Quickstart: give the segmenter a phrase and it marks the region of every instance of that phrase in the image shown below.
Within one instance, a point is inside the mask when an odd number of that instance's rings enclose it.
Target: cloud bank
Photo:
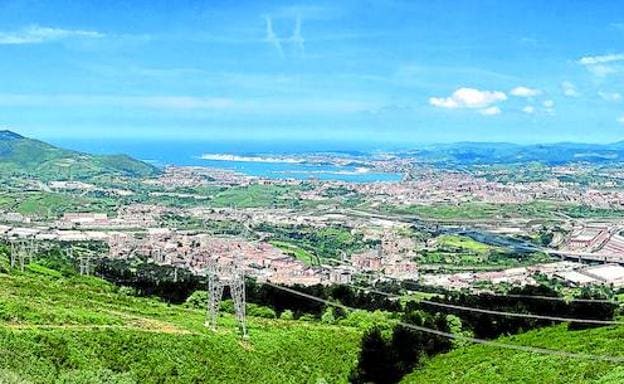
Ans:
[[[88,39],[101,38],[105,36],[105,34],[99,32],[87,30],[76,30],[46,27],[34,25],[18,31],[10,32],[0,32],[0,45],[38,44],[74,38],[86,38]]]

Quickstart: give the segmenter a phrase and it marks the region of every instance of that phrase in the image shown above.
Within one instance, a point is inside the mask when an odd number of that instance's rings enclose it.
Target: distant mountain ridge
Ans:
[[[0,130],[0,140],[10,140],[23,139],[24,137],[16,133],[9,130]]]
[[[577,162],[597,163],[624,162],[624,140],[610,144],[562,143],[544,144],[535,144],[525,145],[509,143],[463,142],[448,144],[439,144],[426,146],[405,152],[401,155],[413,157],[426,162],[466,165],[499,164],[538,162],[550,165],[558,165]]]
[[[126,155],[95,155],[59,148],[35,139],[28,138],[9,130],[0,130],[0,174],[24,174],[46,179],[60,179],[64,178],[85,179],[97,176],[108,175],[135,177],[144,177],[158,174],[160,170],[154,166],[132,158]]]

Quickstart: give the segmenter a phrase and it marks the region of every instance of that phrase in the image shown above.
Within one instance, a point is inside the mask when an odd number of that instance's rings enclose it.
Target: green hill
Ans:
[[[222,314],[219,330],[215,333],[203,327],[204,311],[164,303],[154,299],[140,298],[124,293],[125,289],[116,287],[97,278],[76,276],[64,278],[59,272],[31,263],[28,272],[5,274],[0,264],[0,383],[346,383],[351,369],[356,363],[361,333],[354,328],[324,325],[312,322],[249,318],[250,341],[243,343],[237,335],[233,316]]]
[[[72,178],[81,179],[102,175],[115,175],[137,177],[153,175],[159,172],[158,168],[125,155],[92,155],[59,148],[41,141],[24,137],[11,131],[0,131],[0,173],[21,174],[31,175],[44,179]]]
[[[446,354],[434,357],[421,368],[405,378],[401,383],[408,384],[424,383],[431,384],[453,383],[487,384],[500,383],[535,384],[540,383],[559,384],[617,384],[624,383],[624,365],[608,362],[534,354],[482,345],[476,345],[458,349]],[[568,331],[565,325],[531,331],[517,336],[501,338],[501,342],[579,353],[586,353],[595,355],[624,356],[624,327],[607,327],[578,331]]]

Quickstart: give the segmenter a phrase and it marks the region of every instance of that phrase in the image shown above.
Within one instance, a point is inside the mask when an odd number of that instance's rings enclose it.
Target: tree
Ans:
[[[379,328],[373,328],[363,336],[359,358],[358,365],[351,375],[350,382],[357,384],[371,383],[380,384],[388,384],[397,383],[401,377],[396,370],[394,365],[395,355],[384,338]]]

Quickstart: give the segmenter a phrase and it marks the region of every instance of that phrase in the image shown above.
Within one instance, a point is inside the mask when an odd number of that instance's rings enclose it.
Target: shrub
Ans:
[[[129,296],[134,296],[136,295],[136,291],[134,288],[126,286],[121,286],[120,288],[119,286],[118,292],[119,294]]]
[[[325,311],[321,317],[321,321],[325,324],[334,324],[336,320],[335,317],[333,308],[329,307],[325,310]]]
[[[282,320],[294,320],[294,315],[292,311],[290,310],[286,310],[281,313],[280,318]]]
[[[206,308],[208,301],[208,292],[206,291],[199,290],[192,293],[186,300],[184,306],[191,308],[198,309],[202,309]]]
[[[272,309],[268,307],[261,306],[251,303],[247,305],[246,309],[248,315],[251,316],[265,318],[274,319],[277,317],[276,312]]]

